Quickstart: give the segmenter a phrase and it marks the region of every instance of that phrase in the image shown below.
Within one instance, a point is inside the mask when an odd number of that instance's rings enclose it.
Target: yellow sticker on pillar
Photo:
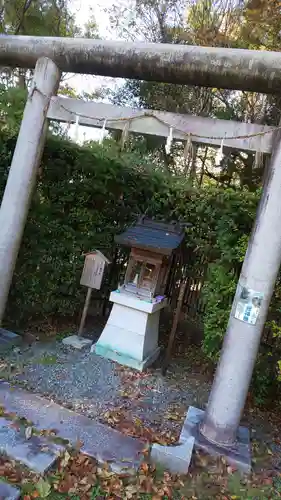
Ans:
[[[262,303],[263,297],[263,293],[255,291],[246,287],[241,287],[237,295],[234,317],[239,320],[247,323],[252,325],[256,324],[260,311]]]

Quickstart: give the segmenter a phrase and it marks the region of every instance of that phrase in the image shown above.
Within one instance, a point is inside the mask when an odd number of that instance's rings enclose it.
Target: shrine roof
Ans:
[[[115,237],[115,241],[119,244],[132,247],[145,249],[150,250],[148,249],[164,254],[169,255],[181,245],[185,235],[184,229],[178,224],[170,224],[162,222],[158,222],[152,219],[142,218],[137,224],[129,228],[121,234]]]

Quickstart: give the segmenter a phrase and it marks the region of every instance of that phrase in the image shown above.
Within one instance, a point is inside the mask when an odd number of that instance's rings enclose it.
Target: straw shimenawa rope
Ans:
[[[113,122],[124,122],[128,125],[124,129],[128,129],[129,124],[133,121],[137,119],[147,118],[148,117],[153,118],[159,122],[164,125],[170,130],[171,126],[175,132],[176,131],[184,135],[187,141],[192,139],[194,137],[201,139],[222,141],[244,139],[261,136],[272,133],[280,129],[281,129],[281,125],[279,126],[270,128],[267,130],[250,134],[239,135],[233,136],[210,136],[195,134],[190,133],[183,130],[178,127],[174,126],[162,119],[157,116],[152,112],[145,112],[128,117],[112,118],[105,117],[99,118],[95,118],[96,121],[104,123],[106,119],[106,123]],[[54,102],[67,112],[79,118],[92,119],[93,117],[80,113],[74,111],[69,109],[61,103],[57,102],[55,97],[49,97],[46,95],[39,89],[35,85],[33,91],[37,91],[47,99]]]

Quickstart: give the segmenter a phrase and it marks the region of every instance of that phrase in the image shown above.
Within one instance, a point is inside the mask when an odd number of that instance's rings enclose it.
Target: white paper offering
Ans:
[[[241,287],[241,291],[239,292],[238,299],[236,305],[234,316],[237,319],[250,324],[255,325],[259,315],[263,298],[263,293],[254,291],[254,290],[245,287]]]

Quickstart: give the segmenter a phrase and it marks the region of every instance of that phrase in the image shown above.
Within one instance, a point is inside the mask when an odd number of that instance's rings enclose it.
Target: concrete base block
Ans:
[[[195,440],[193,437],[189,437],[189,438],[175,446],[162,446],[158,444],[155,444],[152,446],[150,458],[151,462],[155,464],[160,464],[172,473],[177,474],[187,474],[189,467],[192,455]]]
[[[79,335],[73,335],[63,339],[62,342],[65,345],[70,346],[76,349],[80,349],[80,350],[91,345],[92,344],[92,340],[82,337],[77,336]]]
[[[3,500],[17,500],[19,499],[21,494],[19,490],[13,486],[12,486],[9,484],[1,481],[0,484],[0,499]]]
[[[249,430],[245,427],[240,426],[238,430],[237,439],[236,443],[233,446],[229,447],[220,446],[209,441],[200,433],[199,428],[201,422],[204,416],[204,411],[191,406],[190,405],[180,436],[180,442],[184,441],[192,437],[195,439],[195,447],[203,450],[213,456],[224,456],[228,463],[238,469],[247,474],[251,472],[251,462],[250,439],[250,435]]]
[[[91,346],[91,352],[96,354],[107,359],[114,361],[122,365],[128,366],[135,369],[139,371],[143,371],[149,366],[158,358],[161,348],[157,347],[146,359],[142,361],[134,358],[125,354],[124,354],[103,346],[98,343]]]
[[[159,302],[148,302],[139,298],[133,294],[121,292],[111,292],[110,299],[113,303],[112,310],[105,326],[95,346],[91,350],[100,356],[141,371],[153,363],[158,356],[160,351],[158,344],[158,336],[160,312],[166,305],[166,301]]]

